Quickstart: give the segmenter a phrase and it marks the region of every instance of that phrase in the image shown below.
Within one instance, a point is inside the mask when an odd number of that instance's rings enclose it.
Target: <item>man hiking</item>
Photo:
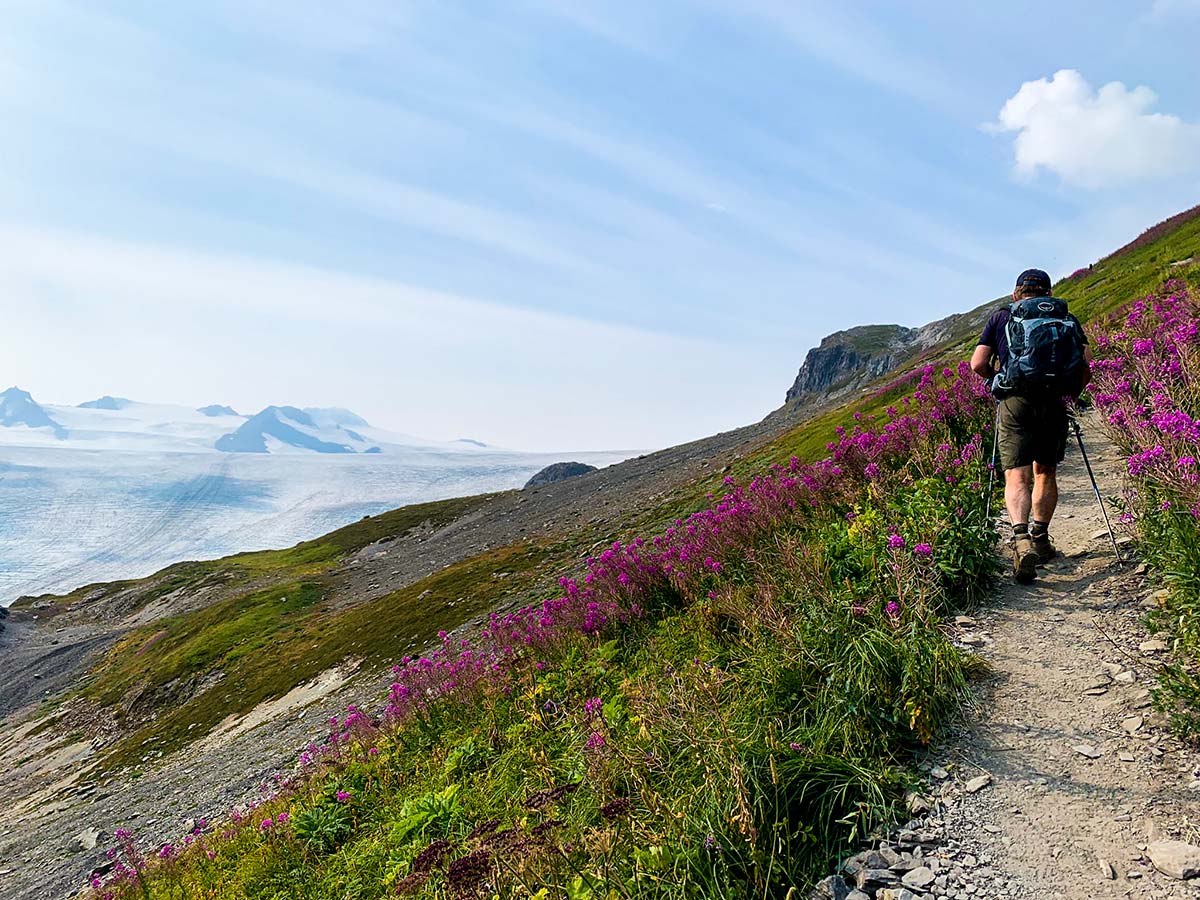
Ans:
[[[1036,568],[1057,555],[1048,531],[1058,498],[1056,468],[1064,458],[1068,432],[1068,416],[1065,397],[1078,397],[1090,379],[1091,350],[1079,321],[1067,311],[1066,302],[1051,296],[1051,278],[1041,269],[1028,269],[1017,278],[1012,304],[999,309],[987,321],[971,360],[971,368],[988,382],[998,402],[998,443],[1005,484],[1005,503],[1013,530],[1012,547],[1015,579],[1024,585],[1036,579]]]

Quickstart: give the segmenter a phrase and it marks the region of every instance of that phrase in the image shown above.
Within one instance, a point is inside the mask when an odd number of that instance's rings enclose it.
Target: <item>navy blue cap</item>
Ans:
[[[1050,277],[1045,271],[1038,269],[1029,269],[1022,272],[1017,278],[1016,283],[1016,288],[1029,287],[1043,289],[1049,292],[1053,286]]]

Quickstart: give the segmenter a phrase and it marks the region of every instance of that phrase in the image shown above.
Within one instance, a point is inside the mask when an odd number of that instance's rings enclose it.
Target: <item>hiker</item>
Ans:
[[[1051,277],[1041,269],[1028,269],[1018,276],[1011,303],[997,310],[987,321],[971,360],[971,368],[987,381],[999,404],[997,418],[999,452],[1005,483],[1005,503],[1011,523],[1014,576],[1019,583],[1030,584],[1036,577],[1038,565],[1046,563],[1057,554],[1048,532],[1058,498],[1056,467],[1064,459],[1068,430],[1067,397],[1077,398],[1090,379],[1091,350],[1079,321],[1068,312],[1066,302],[1051,296]]]

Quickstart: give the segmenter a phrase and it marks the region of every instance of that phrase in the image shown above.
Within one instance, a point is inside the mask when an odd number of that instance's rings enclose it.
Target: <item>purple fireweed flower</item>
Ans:
[[[266,831],[270,830],[273,826],[273,822],[271,818],[267,817],[262,820],[260,827],[262,831]]]
[[[590,734],[585,744],[585,750],[590,751],[597,751],[603,749],[606,745],[607,741],[604,735],[597,731]]]
[[[933,549],[931,545],[927,543],[919,543],[913,547],[913,552],[915,556],[928,558],[932,555]]]
[[[336,794],[336,798],[337,802],[342,803],[348,803],[351,797],[350,793],[342,790],[338,790]]]
[[[894,549],[901,549],[905,547],[906,543],[904,537],[898,534],[890,534],[887,541],[889,548]]]
[[[898,619],[900,614],[900,606],[898,602],[893,600],[888,602],[885,608],[888,616],[893,619]]]
[[[584,710],[586,716],[590,718],[599,714],[602,710],[603,706],[603,702],[599,697],[589,698],[585,703]]]

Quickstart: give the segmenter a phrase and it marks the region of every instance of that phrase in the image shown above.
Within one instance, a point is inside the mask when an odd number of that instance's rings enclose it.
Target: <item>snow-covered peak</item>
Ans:
[[[216,450],[227,452],[252,453],[285,452],[290,449],[311,451],[321,453],[352,453],[365,451],[374,446],[366,438],[354,431],[331,423],[327,416],[321,422],[308,411],[289,406],[269,406],[248,419],[235,430],[220,437],[215,443]]]
[[[113,411],[118,411],[126,408],[132,405],[133,401],[125,398],[120,398],[109,395],[105,395],[97,399],[79,404],[78,408],[85,409],[97,409]]]
[[[210,417],[227,416],[232,417],[239,416],[235,409],[227,405],[211,404],[206,406],[198,408],[196,411],[206,416]]]
[[[19,428],[43,430],[57,440],[64,440],[67,436],[67,430],[49,415],[46,410],[33,399],[30,393],[14,386],[0,394],[0,426],[7,428]]]

